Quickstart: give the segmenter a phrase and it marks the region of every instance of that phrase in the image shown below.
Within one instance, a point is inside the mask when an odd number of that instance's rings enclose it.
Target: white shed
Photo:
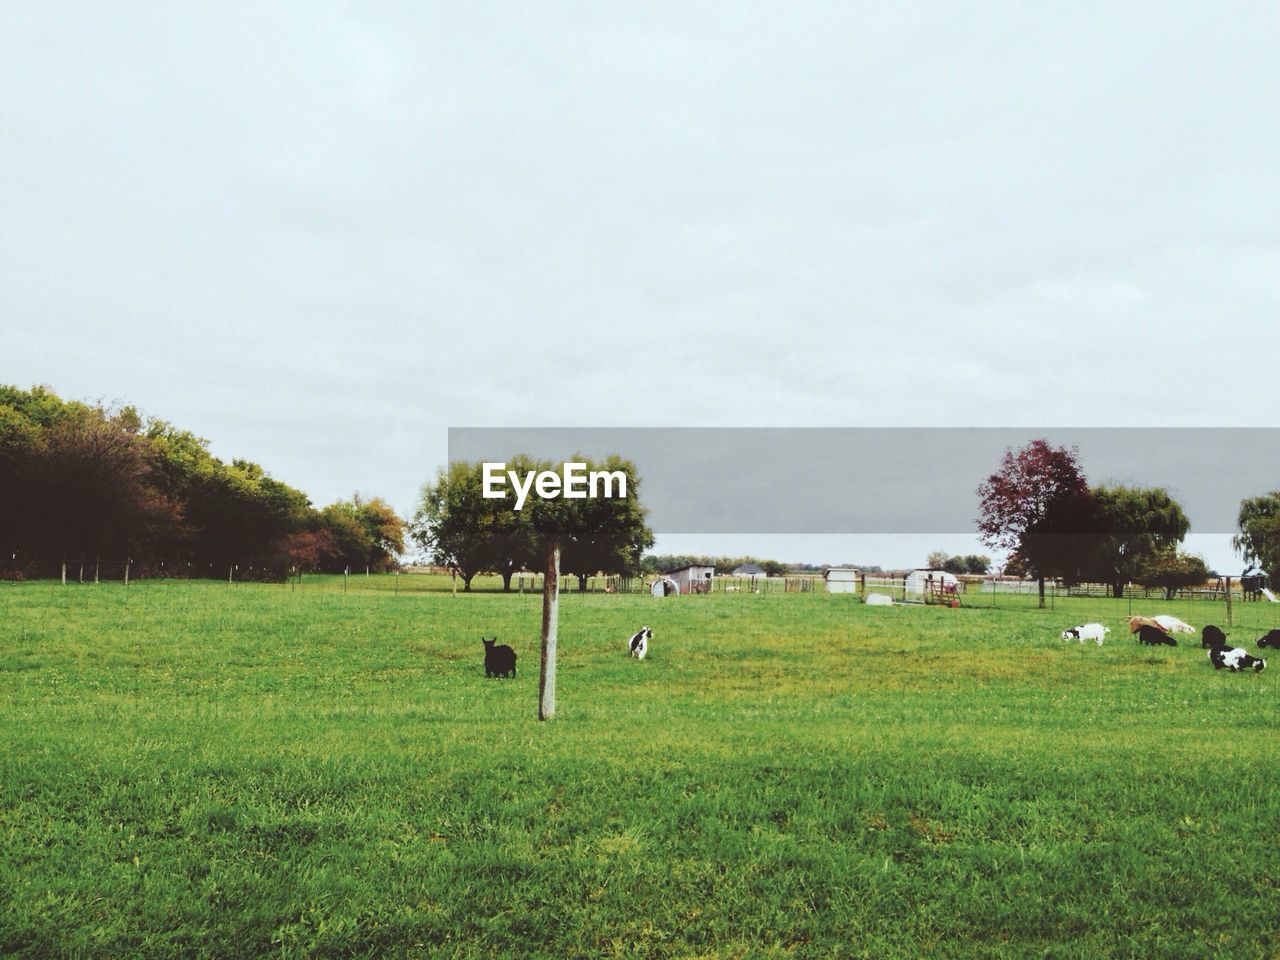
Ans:
[[[681,592],[678,585],[672,578],[663,576],[654,581],[650,588],[651,594],[656,597],[663,597],[671,595],[677,595]]]
[[[664,576],[673,580],[678,584],[681,593],[709,593],[712,589],[714,574],[714,567],[694,564],[686,566],[667,572]]]
[[[856,593],[858,589],[860,571],[855,568],[829,568],[824,575],[827,593]]]
[[[905,592],[907,596],[923,596],[936,592],[959,593],[962,589],[955,575],[939,569],[915,569],[906,577]]]

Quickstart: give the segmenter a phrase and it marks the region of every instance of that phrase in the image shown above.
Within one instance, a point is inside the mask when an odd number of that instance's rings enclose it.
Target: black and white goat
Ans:
[[[1245,649],[1237,647],[1233,648],[1222,645],[1213,647],[1209,650],[1208,657],[1215,669],[1229,668],[1233,671],[1237,671],[1244,669],[1251,669],[1255,672],[1261,672],[1266,666],[1266,660],[1248,654]]]
[[[1099,647],[1103,644],[1105,636],[1110,629],[1099,623],[1093,622],[1072,627],[1061,632],[1062,641],[1075,640],[1082,644],[1088,640],[1094,640]]]
[[[637,659],[643,660],[646,656],[648,643],[652,636],[652,631],[648,626],[644,626],[628,640],[628,649],[631,656]]]

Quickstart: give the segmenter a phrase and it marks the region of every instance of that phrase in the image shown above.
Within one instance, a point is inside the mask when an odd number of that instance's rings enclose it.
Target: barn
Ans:
[[[854,593],[858,592],[860,571],[855,568],[844,568],[839,567],[828,569],[824,574],[826,592],[830,594],[847,593]]]
[[[667,572],[663,576],[674,581],[679,587],[681,593],[708,593],[712,590],[714,575],[714,567],[707,565],[690,564]]]
[[[733,570],[731,575],[735,577],[757,579],[765,579],[767,576],[766,572],[759,566],[753,563],[748,563],[738,566]]]

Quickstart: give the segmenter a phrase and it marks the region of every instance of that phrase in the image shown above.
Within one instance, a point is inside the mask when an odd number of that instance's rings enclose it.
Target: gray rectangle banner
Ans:
[[[1089,485],[1163,487],[1182,505],[1195,533],[1235,533],[1240,500],[1280,488],[1280,428],[882,428],[450,428],[449,460],[506,461],[520,453],[558,463],[579,456],[601,458],[615,453],[635,463],[651,527],[659,534],[753,533],[826,534],[974,533],[979,509],[977,487],[1000,466],[1004,453],[1038,439],[1075,449]]]

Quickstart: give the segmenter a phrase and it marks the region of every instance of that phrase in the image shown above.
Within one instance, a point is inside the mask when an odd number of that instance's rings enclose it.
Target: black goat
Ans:
[[[492,639],[482,638],[485,649],[485,671],[486,677],[515,677],[517,655],[511,646],[503,645],[495,646],[496,637]]]
[[[1177,642],[1174,638],[1158,628],[1150,626],[1146,624],[1142,624],[1139,628],[1138,633],[1138,642],[1142,644],[1153,645],[1162,645],[1176,646]]]
[[[1220,628],[1215,625],[1207,625],[1203,628],[1202,635],[1202,648],[1208,648],[1225,645],[1227,636]]]

